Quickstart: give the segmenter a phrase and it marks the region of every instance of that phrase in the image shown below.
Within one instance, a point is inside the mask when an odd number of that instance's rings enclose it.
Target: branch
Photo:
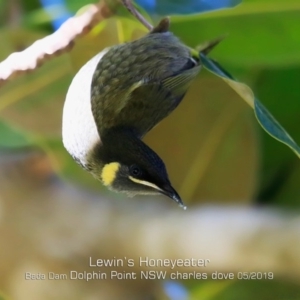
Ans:
[[[105,3],[102,1],[97,4],[89,5],[86,11],[82,14],[68,19],[56,32],[37,41],[23,51],[13,53],[0,63],[0,85],[12,78],[35,69],[46,61],[54,56],[70,50],[74,44],[74,40],[78,37],[85,35],[98,23],[102,20],[109,17],[111,12]]]
[[[54,56],[70,50],[74,44],[74,40],[79,37],[85,35],[98,23],[102,20],[111,16],[119,2],[117,1],[102,0],[97,4],[89,5],[85,12],[79,16],[75,16],[67,20],[56,32],[37,41],[23,51],[13,53],[0,63],[0,85],[12,78],[35,69],[46,61]],[[121,0],[122,4],[126,7],[133,16],[150,30],[154,27],[137,11],[130,0]]]

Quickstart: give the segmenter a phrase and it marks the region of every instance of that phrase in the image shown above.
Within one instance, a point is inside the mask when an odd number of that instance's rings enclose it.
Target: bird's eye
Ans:
[[[141,169],[136,165],[131,165],[129,171],[130,171],[130,175],[135,176],[133,177],[137,177],[141,175],[142,173]]]

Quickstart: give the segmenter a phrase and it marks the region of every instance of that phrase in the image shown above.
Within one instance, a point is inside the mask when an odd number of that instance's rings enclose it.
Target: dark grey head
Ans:
[[[132,196],[140,194],[162,194],[167,196],[176,201],[179,205],[183,206],[181,198],[172,186],[169,179],[164,162],[155,152],[139,139],[130,133],[126,134],[123,132],[114,131],[109,133],[103,140],[103,144],[96,155],[103,166],[101,173],[99,176],[102,182],[111,189],[120,192],[124,192]]]

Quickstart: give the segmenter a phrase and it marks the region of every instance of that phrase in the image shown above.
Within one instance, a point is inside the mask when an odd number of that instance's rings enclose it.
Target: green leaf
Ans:
[[[19,148],[31,146],[32,144],[29,137],[24,133],[12,127],[6,123],[0,120],[0,148]]]
[[[187,45],[194,46],[198,45],[200,41],[208,40],[228,33],[228,38],[219,46],[214,51],[214,56],[227,65],[243,66],[249,68],[262,65],[277,66],[300,64],[300,37],[299,33],[300,29],[299,17],[300,13],[300,1],[295,0],[277,1],[262,0],[253,2],[249,0],[245,0],[242,4],[232,9],[227,9],[195,15],[171,17],[171,30],[183,40]]]
[[[191,297],[191,299],[216,300],[241,300],[239,299],[248,300],[259,299],[268,300],[299,299],[299,293],[300,291],[298,283],[277,280],[279,279],[275,279],[273,280],[234,280],[236,281],[229,280],[229,283],[225,289],[224,287],[221,293],[209,298],[203,298]],[[228,282],[218,281],[214,284],[220,289]],[[197,288],[194,289],[195,295],[197,295]],[[212,284],[211,288],[215,288]]]
[[[262,149],[261,158],[262,163],[260,175],[260,190],[258,196],[258,201],[265,203],[274,203],[291,207],[299,206],[300,192],[298,185],[300,178],[300,163],[293,153],[286,150],[282,144],[275,144],[272,138],[268,135],[263,135],[261,138]],[[278,69],[271,68],[260,71],[251,85],[261,99],[264,99],[264,104],[284,125],[288,132],[293,132],[293,137],[296,141],[300,141],[299,121],[300,101],[300,89],[298,88],[300,69],[299,65],[294,67]]]
[[[216,299],[216,297],[222,296],[223,292],[231,285],[235,283],[235,281],[231,280],[221,280],[223,281],[218,280],[216,281],[212,280],[212,281],[201,282],[201,284],[197,284],[192,290],[191,295],[189,300],[194,300],[198,299],[205,300],[209,300]]]
[[[201,58],[204,66],[206,68],[211,72],[220,77],[234,89],[254,110],[256,118],[264,130],[274,138],[283,143],[289,147],[295,152],[298,157],[300,157],[300,148],[297,144],[279,123],[275,119],[259,101],[255,97],[252,91],[248,86],[233,79],[233,77],[219,65],[219,64],[208,58],[205,55],[201,54]]]
[[[293,150],[296,154],[296,155],[300,157],[300,148],[297,144],[292,138],[285,130],[260,102],[256,99],[255,100],[255,114],[260,124],[266,131],[268,133],[273,137],[279,141],[285,144]]]
[[[9,299],[5,296],[4,295],[0,290],[0,300],[7,300]]]

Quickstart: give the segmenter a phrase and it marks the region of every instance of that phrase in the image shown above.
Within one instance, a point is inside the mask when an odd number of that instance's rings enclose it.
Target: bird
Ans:
[[[132,196],[139,195],[164,195],[172,199],[182,207],[186,208],[181,198],[170,182],[165,164],[158,154],[142,141],[143,137],[155,126],[166,117],[180,104],[193,80],[198,74],[201,68],[200,53],[182,43],[169,29],[169,19],[165,18],[146,35],[136,40],[104,49],[85,64],[78,72],[73,79],[68,90],[63,110],[62,130],[63,144],[75,161],[111,190]]]

